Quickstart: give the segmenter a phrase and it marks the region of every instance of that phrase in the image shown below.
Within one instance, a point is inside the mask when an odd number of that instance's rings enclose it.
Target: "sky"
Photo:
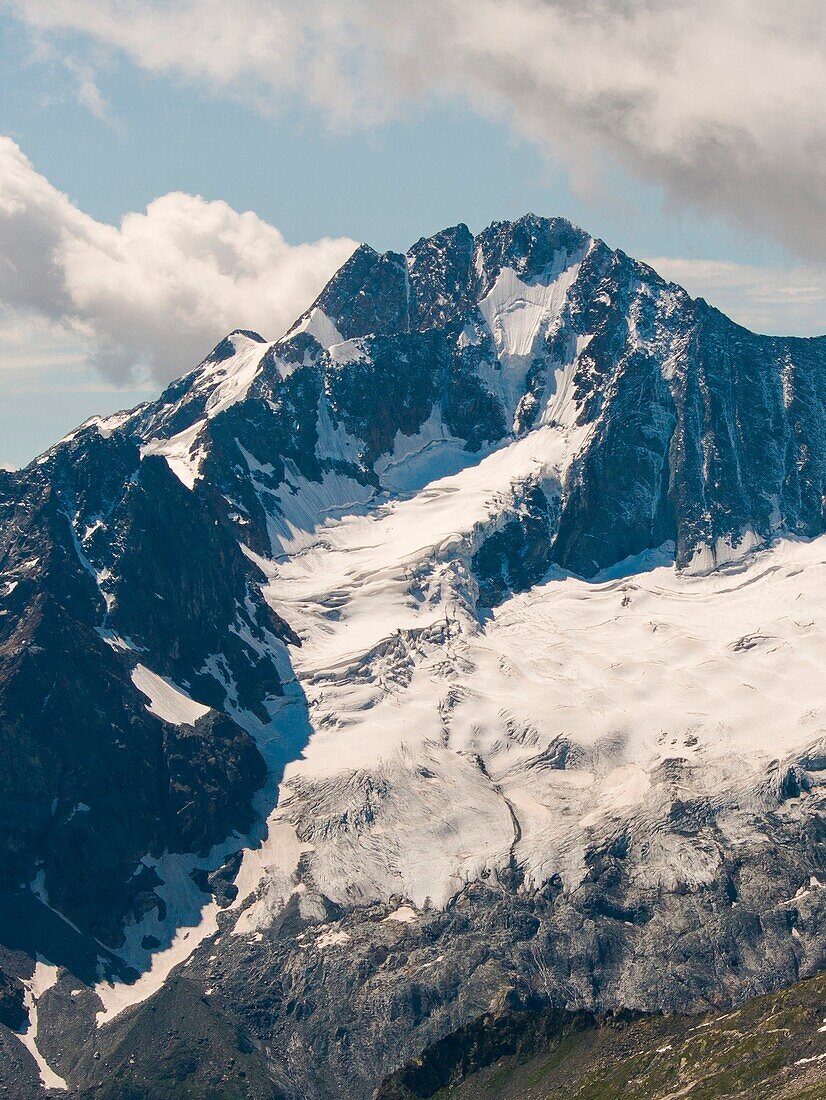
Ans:
[[[420,237],[463,220],[476,232],[492,221],[532,212],[571,219],[759,331],[807,336],[826,333],[826,14],[820,0],[790,0],[782,8],[762,0],[376,0],[0,0],[0,466],[24,464],[89,415],[134,405],[195,365],[231,328],[253,328],[273,340],[285,331],[359,242],[402,251]]]

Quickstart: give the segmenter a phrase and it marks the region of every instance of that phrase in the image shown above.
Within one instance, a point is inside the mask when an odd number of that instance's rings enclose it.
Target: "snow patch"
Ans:
[[[205,425],[206,420],[199,420],[190,427],[169,438],[155,438],[142,445],[140,449],[141,458],[151,455],[162,455],[172,471],[187,488],[193,490],[196,481],[200,476],[200,466],[205,456],[204,446],[199,443],[199,436]]]
[[[115,430],[122,427],[133,415],[132,411],[127,410],[113,414],[107,417],[97,418],[92,421],[100,436],[104,438],[109,438]]]
[[[58,968],[37,955],[33,976],[29,979],[22,979],[24,990],[24,1005],[28,1014],[28,1022],[21,1031],[15,1033],[37,1063],[42,1084],[47,1089],[68,1091],[68,1083],[51,1068],[37,1047],[38,1021],[38,1002],[45,992],[56,984],[59,974]]]
[[[304,477],[292,462],[285,460],[285,479],[275,493],[270,492],[262,503],[266,508],[268,533],[273,555],[295,554],[316,543],[323,532],[344,514],[361,511],[374,495],[374,489],[336,471],[324,472],[320,481],[313,481]]]
[[[407,924],[413,924],[418,922],[418,915],[414,909],[408,905],[404,905],[399,908],[384,918],[384,922],[397,922]]]
[[[131,674],[132,681],[136,688],[150,700],[145,708],[158,718],[175,725],[193,725],[201,717],[210,712],[210,708],[194,700],[170,680],[154,673],[142,664],[137,664]]]
[[[338,344],[344,343],[344,339],[333,322],[321,308],[315,307],[288,333],[284,339],[288,339],[303,332],[307,333],[317,340],[320,345],[326,349]]]
[[[572,258],[564,252],[558,252],[548,275],[540,281],[524,282],[511,267],[504,267],[486,296],[480,300],[478,307],[491,333],[499,364],[499,370],[480,370],[485,382],[499,395],[506,410],[511,417],[524,393],[527,373],[539,350],[539,344],[559,321],[570,289],[578,276],[584,252]]]
[[[266,354],[275,345],[265,344],[237,332],[226,338],[234,348],[234,355],[217,362],[207,360],[188,376],[191,380],[179,406],[188,404],[200,397],[206,396],[203,415],[188,427],[170,437],[158,436],[150,439],[141,446],[140,452],[142,457],[155,454],[163,456],[174,473],[187,488],[192,489],[200,474],[200,467],[206,453],[200,438],[207,422],[246,397]],[[162,420],[168,420],[172,410],[166,409]]]
[[[368,357],[364,350],[362,339],[353,339],[330,345],[328,349],[329,358],[333,365],[338,366],[367,361]]]
[[[211,418],[245,398],[253,381],[260,370],[261,363],[266,353],[272,345],[264,344],[241,333],[233,333],[228,338],[235,349],[235,355],[217,364],[210,364],[201,368],[202,381],[197,388],[212,388],[205,407],[206,417]]]
[[[314,945],[316,948],[321,949],[332,946],[340,946],[350,941],[351,937],[348,933],[342,930],[331,929],[321,933],[315,940]]]

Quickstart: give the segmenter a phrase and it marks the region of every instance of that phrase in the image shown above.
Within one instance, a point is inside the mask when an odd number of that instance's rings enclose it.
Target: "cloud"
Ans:
[[[826,114],[821,110],[826,83],[826,5],[814,0],[640,0],[380,0],[165,0],[16,0],[17,15],[39,34],[79,33],[128,56],[149,71],[175,74],[266,108],[295,96],[316,105],[335,123],[369,123],[384,118],[406,102],[459,94],[480,111],[504,116],[510,126],[552,150],[584,187],[600,182],[607,159],[662,187],[671,203],[719,215],[814,258],[826,255]]]
[[[79,385],[77,373],[92,365],[110,386],[154,387],[190,368],[227,332],[236,327],[254,328],[273,339],[282,334],[352,251],[355,242],[341,238],[294,246],[287,244],[278,230],[252,213],[238,213],[227,204],[180,193],[167,194],[151,203],[143,213],[128,213],[117,226],[102,224],[84,213],[36,171],[14,142],[0,135],[0,367],[7,384],[13,372],[16,386],[34,386],[44,370],[73,372],[71,386]],[[705,298],[751,329],[774,333],[820,334],[826,326],[826,267],[811,265],[784,270],[697,259],[655,258],[647,261],[664,275]],[[48,387],[56,388],[55,374],[48,375]]]
[[[681,285],[693,295],[703,297],[740,324],[754,331],[776,335],[791,333],[803,336],[823,335],[826,331],[826,267],[813,265],[789,268],[761,267],[724,261],[662,257],[650,258],[645,261],[667,279]]]
[[[7,308],[0,304],[0,378],[5,396],[7,379],[11,374],[22,375],[26,372],[35,372],[44,368],[75,367],[84,365],[86,357],[83,348],[79,346],[76,335],[57,324],[39,315]]]
[[[14,142],[0,135],[0,302],[12,316],[38,318],[58,334],[68,334],[85,345],[93,362],[110,380],[125,383],[146,378],[164,382],[192,366],[227,332],[236,327],[253,328],[274,339],[282,334],[352,251],[356,243],[342,238],[294,246],[286,243],[280,232],[251,212],[238,213],[226,203],[181,193],[170,193],[151,202],[144,213],[125,214],[118,227],[101,223],[83,213],[36,171]]]
[[[63,59],[63,64],[75,80],[75,97],[80,105],[96,118],[112,126],[116,125],[108,104],[102,95],[96,81],[94,69],[88,62],[79,60],[69,56]]]

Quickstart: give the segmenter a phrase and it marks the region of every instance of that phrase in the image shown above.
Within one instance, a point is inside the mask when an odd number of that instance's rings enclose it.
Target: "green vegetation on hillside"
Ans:
[[[667,1017],[607,1018],[595,1026],[569,1028],[530,1055],[505,1057],[434,1093],[417,1089],[415,1067],[399,1072],[384,1095],[402,1097],[434,1096],[442,1100],[686,1100],[826,1100],[826,972],[777,993],[750,1000],[737,1010],[694,1017]],[[455,1075],[444,1065],[445,1080]]]

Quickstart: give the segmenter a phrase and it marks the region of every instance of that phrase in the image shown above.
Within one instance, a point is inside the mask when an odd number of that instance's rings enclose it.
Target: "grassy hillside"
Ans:
[[[463,1081],[433,1091],[434,1067],[429,1052],[420,1062],[399,1072],[380,1094],[389,1098],[436,1096],[439,1100],[678,1100],[826,1100],[826,972],[780,992],[751,1000],[735,1011],[695,1017],[639,1017],[635,1019],[609,1019],[590,1026],[571,1026],[527,1055],[509,1055],[468,1075]],[[457,1077],[457,1067],[439,1066],[443,1082]]]

